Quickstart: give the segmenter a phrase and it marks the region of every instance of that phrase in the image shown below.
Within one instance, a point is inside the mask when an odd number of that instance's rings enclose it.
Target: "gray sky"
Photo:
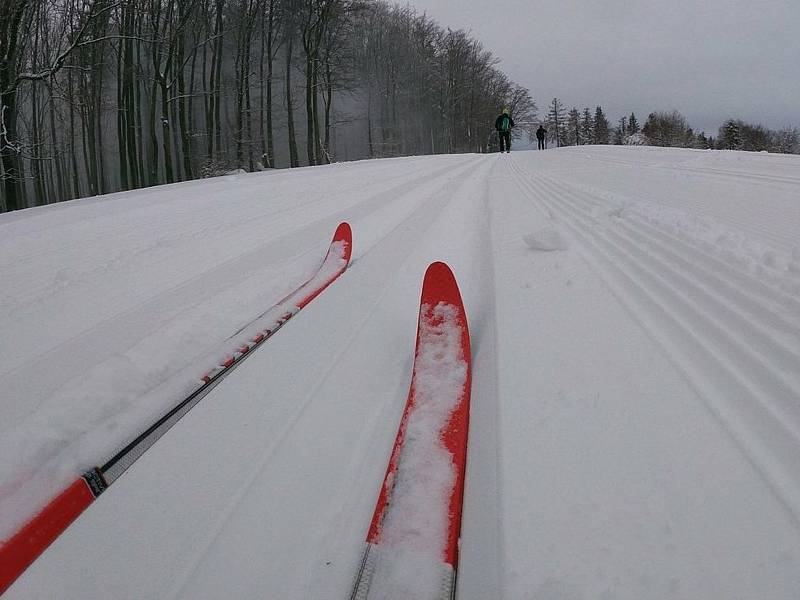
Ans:
[[[408,3],[437,20],[444,27],[467,29],[502,61],[500,67],[515,81],[530,89],[542,116],[552,96],[558,96],[568,108],[601,105],[612,122],[634,110],[642,124],[650,111],[678,109],[695,129],[715,135],[723,119],[733,117],[775,128],[787,125],[800,126],[800,0],[412,0]]]

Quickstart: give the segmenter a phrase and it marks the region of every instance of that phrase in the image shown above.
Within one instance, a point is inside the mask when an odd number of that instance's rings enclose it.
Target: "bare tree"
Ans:
[[[498,69],[496,58],[465,31],[446,29],[408,6],[393,6],[381,0],[58,0],[0,0],[0,209],[8,210],[85,195],[223,173],[235,167],[253,170],[257,163],[272,168],[287,155],[289,165],[310,164],[328,163],[338,158],[489,150],[494,117],[501,106],[510,106],[521,126],[535,118],[536,106],[527,90],[515,84]]]

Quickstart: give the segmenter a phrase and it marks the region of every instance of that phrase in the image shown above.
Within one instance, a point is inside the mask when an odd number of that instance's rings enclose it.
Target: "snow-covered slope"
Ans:
[[[353,226],[354,251],[350,269],[209,394],[84,513],[6,594],[10,598],[347,598],[408,388],[421,280],[428,263],[443,259],[457,275],[473,334],[473,392],[458,591],[460,598],[797,598],[800,589],[800,161],[794,156],[610,147],[585,147],[541,152],[392,159],[198,181],[0,215],[0,538],[8,535],[77,474],[103,460],[173,404],[226,346],[225,339],[304,280],[316,267],[340,219]]]

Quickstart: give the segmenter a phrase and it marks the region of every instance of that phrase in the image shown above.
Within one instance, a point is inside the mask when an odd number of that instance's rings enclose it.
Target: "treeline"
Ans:
[[[703,149],[721,149],[796,154],[800,154],[800,130],[790,127],[779,130],[771,130],[761,125],[753,125],[737,119],[728,119],[720,126],[717,136],[707,136],[703,131],[695,132],[683,115],[676,111],[650,113],[642,126],[634,113],[621,117],[612,128],[601,106],[592,111],[588,108],[566,110],[561,100],[554,98],[548,106],[548,113],[542,124],[546,127],[550,144],[557,146],[592,144],[641,145]]]
[[[408,7],[391,6],[380,0],[1,0],[0,5],[0,210],[11,210],[90,195],[197,178],[233,171],[322,164],[337,160],[417,154],[486,151],[492,140],[494,118],[501,106],[510,106],[518,123],[532,125],[537,110],[528,90],[512,82],[497,67],[497,60],[466,32],[449,30]]]

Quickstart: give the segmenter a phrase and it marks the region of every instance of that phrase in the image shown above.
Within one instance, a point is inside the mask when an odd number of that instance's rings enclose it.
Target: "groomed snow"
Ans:
[[[800,587],[800,162],[796,156],[624,147],[581,147],[540,152],[392,159],[215,179],[118,194],[0,215],[0,537],[8,534],[74,475],[102,460],[147,425],[208,367],[204,359],[231,351],[225,340],[312,275],[339,221],[353,225],[354,251],[349,270],[232,373],[104,493],[5,594],[3,598],[348,598],[408,390],[421,281],[428,264],[441,259],[454,270],[470,318],[473,384],[458,581],[458,600],[483,599],[798,598]]]

